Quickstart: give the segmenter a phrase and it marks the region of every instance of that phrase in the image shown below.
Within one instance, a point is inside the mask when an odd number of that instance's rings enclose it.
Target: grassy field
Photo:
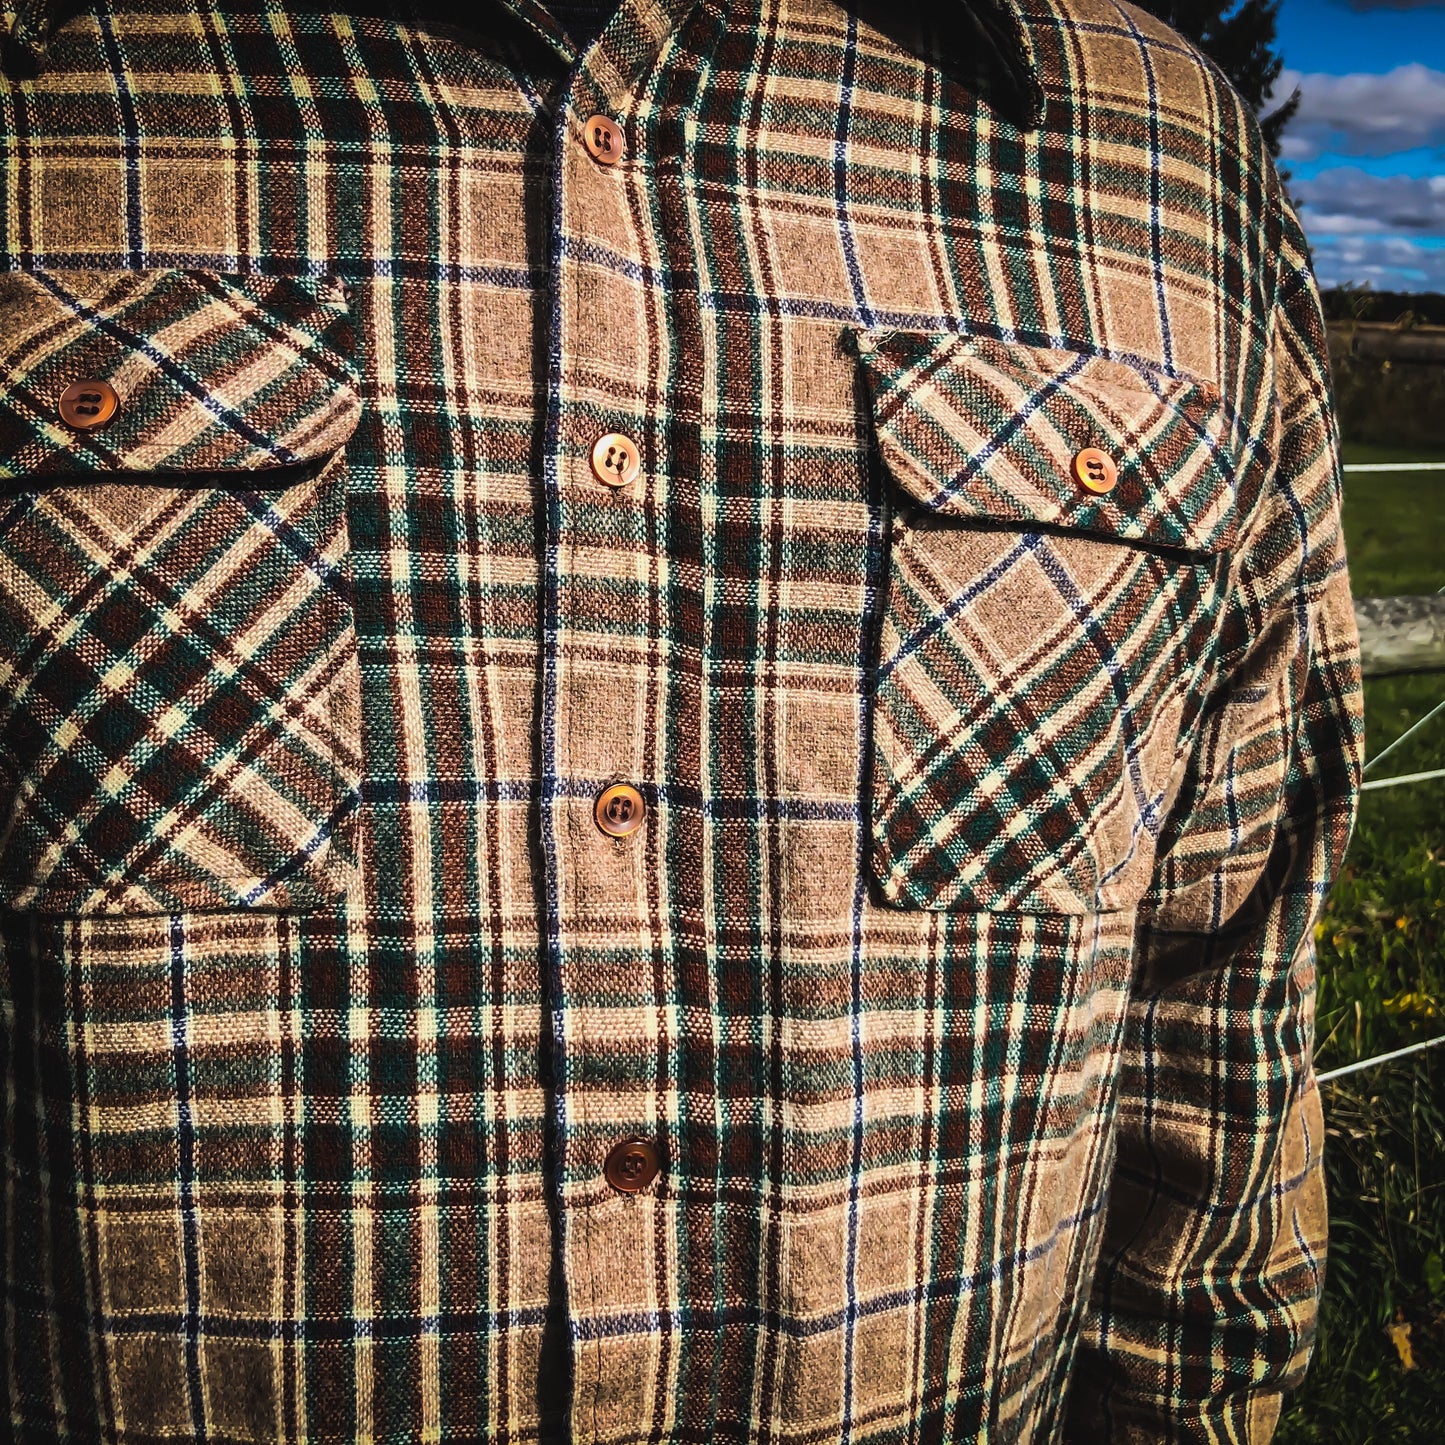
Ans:
[[[1320,1340],[1308,1383],[1291,1404],[1277,1438],[1284,1445],[1375,1445],[1445,1441],[1445,1054],[1445,1048],[1325,1084],[1327,1167],[1331,1197],[1331,1246]],[[1347,864],[1319,929],[1320,977],[1317,1062],[1320,1072],[1445,1032],[1445,780],[1366,793]],[[1445,472],[1347,473],[1344,514],[1355,595],[1423,594],[1445,588]],[[1371,680],[1365,685],[1368,756],[1376,756],[1445,697],[1445,674]],[[1444,713],[1369,772],[1371,779],[1445,767]],[[1445,456],[1356,447],[1346,448],[1346,462],[1445,460]]]

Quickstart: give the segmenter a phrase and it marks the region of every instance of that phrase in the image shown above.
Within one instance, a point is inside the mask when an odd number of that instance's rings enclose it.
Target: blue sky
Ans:
[[[1303,93],[1300,111],[1285,134],[1282,163],[1291,174],[1290,190],[1299,203],[1322,285],[1368,281],[1378,289],[1445,291],[1445,0],[1281,0],[1278,43],[1287,69],[1276,93],[1287,94],[1297,84]]]

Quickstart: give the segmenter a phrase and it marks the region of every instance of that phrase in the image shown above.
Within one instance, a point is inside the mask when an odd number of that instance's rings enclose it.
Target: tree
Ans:
[[[1201,48],[1217,63],[1247,103],[1260,114],[1284,66],[1277,49],[1277,19],[1280,0],[1169,0],[1135,0]],[[1282,131],[1299,106],[1300,93],[1297,88],[1288,99],[1261,118],[1261,127],[1272,154],[1278,156]]]

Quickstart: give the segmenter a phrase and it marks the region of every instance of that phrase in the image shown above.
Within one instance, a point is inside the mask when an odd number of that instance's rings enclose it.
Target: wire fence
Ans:
[[[1317,1075],[1317,1082],[1324,1083],[1445,1044],[1445,1036],[1440,1036],[1407,1046]]]
[[[1444,1045],[1444,1034],[1319,1074],[1316,1080],[1322,1084]],[[1364,765],[1361,773],[1366,776],[1374,767],[1435,719],[1445,713],[1445,697]],[[1363,781],[1361,785],[1362,792],[1386,789],[1445,778],[1445,767]],[[1347,472],[1394,472],[1445,471],[1445,460],[1428,462],[1348,464],[1342,469]],[[1445,595],[1445,586],[1438,592]]]
[[[1393,463],[1357,463],[1344,465],[1342,470],[1348,473],[1367,473],[1433,471],[1445,470],[1445,461],[1427,461],[1423,462]]]

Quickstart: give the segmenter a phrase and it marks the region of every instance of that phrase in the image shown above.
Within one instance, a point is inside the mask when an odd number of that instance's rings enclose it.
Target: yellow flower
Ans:
[[[1382,1006],[1388,1014],[1406,1014],[1429,1019],[1435,1017],[1438,1011],[1436,1003],[1430,996],[1414,991],[1404,991],[1395,996],[1382,1001]]]
[[[1397,1310],[1395,1323],[1387,1327],[1387,1332],[1399,1356],[1402,1370],[1407,1371],[1415,1368],[1411,1336],[1411,1325],[1404,1320],[1402,1311]]]

